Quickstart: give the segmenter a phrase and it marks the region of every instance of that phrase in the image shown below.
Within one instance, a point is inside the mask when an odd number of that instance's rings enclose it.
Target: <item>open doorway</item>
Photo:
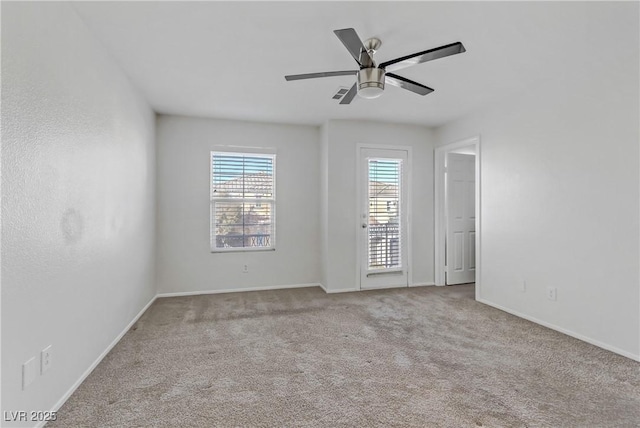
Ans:
[[[480,297],[480,149],[480,137],[474,137],[435,148],[435,189],[436,193],[435,208],[435,283],[440,286],[476,282],[476,298]]]

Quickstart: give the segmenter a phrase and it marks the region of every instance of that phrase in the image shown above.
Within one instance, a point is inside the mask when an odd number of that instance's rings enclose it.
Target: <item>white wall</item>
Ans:
[[[586,27],[574,31],[585,31],[585,39],[615,45],[615,49],[599,50],[595,57],[587,46],[574,46],[566,51],[565,62],[576,68],[517,98],[442,127],[435,133],[439,145],[481,134],[481,243],[481,300],[557,328],[635,359],[640,355],[639,260],[639,91],[638,3],[628,3],[603,10],[601,18],[617,24],[609,27],[606,34],[593,33],[594,28]],[[545,294],[547,286],[557,287],[557,301],[548,301]],[[526,280],[526,293],[519,290],[520,280]]]
[[[160,293],[234,290],[319,283],[321,274],[319,226],[320,210],[318,194],[320,190],[319,157],[319,128],[308,126],[278,125],[235,121],[167,116],[159,116],[157,124],[158,151],[158,280]],[[277,151],[276,190],[276,234],[277,238],[276,251],[210,253],[209,193],[210,151],[224,145],[250,147],[273,148]],[[249,273],[242,273],[243,264],[249,264]]]
[[[140,311],[155,295],[154,249],[155,179],[154,115],[123,74],[92,36],[68,3],[2,3],[2,395],[2,411],[50,410]],[[21,364],[35,355],[38,364],[40,350],[53,344],[53,367],[25,390],[21,390]]]
[[[328,123],[321,125],[320,134],[320,190],[319,194],[320,216],[320,222],[319,229],[321,249],[321,276],[320,281],[323,288],[326,288],[328,274],[327,270],[328,266],[329,249],[328,228],[328,222],[329,178],[328,158],[329,146]]]
[[[358,213],[356,211],[356,187],[357,144],[364,143],[377,145],[412,146],[412,199],[413,209],[409,214],[412,219],[412,260],[410,261],[411,285],[434,284],[434,222],[433,195],[433,142],[432,133],[427,127],[362,121],[331,120],[326,124],[327,140],[327,201],[327,221],[322,232],[326,235],[329,251],[327,256],[325,286],[331,292],[358,289],[356,261],[357,253],[356,241]]]

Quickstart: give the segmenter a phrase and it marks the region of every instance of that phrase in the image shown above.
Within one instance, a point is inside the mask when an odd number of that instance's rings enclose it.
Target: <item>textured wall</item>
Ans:
[[[328,125],[326,122],[320,129],[320,191],[318,195],[320,210],[320,221],[319,225],[320,229],[321,267],[321,283],[323,287],[326,287],[328,276],[329,239],[328,234],[328,219],[329,213],[328,209],[329,193],[329,189],[328,185],[330,172],[328,168],[329,142]]]
[[[311,126],[275,125],[248,122],[167,116],[158,116],[158,281],[160,293],[207,291],[254,288],[307,284],[320,282],[319,196],[319,129]],[[209,196],[210,152],[221,146],[272,148],[276,150],[276,251],[210,253],[210,208]],[[249,273],[243,273],[241,267],[248,263]]]
[[[485,301],[577,336],[630,357],[640,358],[639,213],[640,142],[639,77],[640,52],[639,42],[638,3],[589,3],[597,20],[616,23],[605,31],[587,27],[573,29],[573,37],[584,36],[584,44],[557,45],[572,54],[562,63],[569,71],[533,91],[438,129],[436,135],[439,144],[450,143],[477,134],[481,135],[481,278],[480,297]],[[546,296],[547,287],[557,287],[557,301],[549,301]],[[520,290],[521,280],[526,280],[526,293]],[[594,39],[601,49],[593,48]]]
[[[323,202],[329,206],[325,228],[322,232],[326,234],[329,248],[326,268],[326,286],[329,291],[352,290],[359,287],[356,264],[356,235],[359,231],[356,223],[359,215],[356,211],[357,185],[356,187],[357,144],[362,143],[377,145],[395,145],[412,147],[411,195],[412,205],[409,215],[411,226],[411,260],[409,260],[410,285],[434,284],[434,261],[433,168],[433,143],[432,132],[428,127],[361,121],[332,120],[328,122],[328,149],[326,166],[328,170],[327,194],[329,198]]]
[[[154,115],[123,74],[92,36],[68,3],[3,3],[2,8],[2,393],[2,411],[50,410],[155,294],[154,260],[155,182]],[[53,365],[47,373],[40,375],[25,391],[21,391],[21,364],[33,356],[39,365],[40,350],[53,344]]]

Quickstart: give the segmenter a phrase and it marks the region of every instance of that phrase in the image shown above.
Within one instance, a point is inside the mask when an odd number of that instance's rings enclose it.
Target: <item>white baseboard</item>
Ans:
[[[538,319],[532,316],[526,315],[514,310],[506,308],[502,306],[483,299],[477,299],[477,301],[500,310],[535,323],[575,338],[612,352],[618,354],[636,361],[640,361],[640,355],[636,355],[613,346],[598,341],[564,328],[555,325]]]
[[[433,282],[427,282],[425,283],[418,283],[410,284],[409,287],[414,287],[431,286],[435,286],[435,283]]]
[[[354,288],[348,289],[328,290],[322,283],[317,284],[328,294],[342,293],[373,290],[378,290],[393,288],[404,288],[404,286],[392,287],[388,287],[374,288],[366,289]],[[427,282],[425,283],[417,283],[409,285],[408,287],[434,286],[436,284],[432,282]]]
[[[308,283],[306,284],[300,284],[280,285],[256,287],[250,287],[229,289],[209,290],[179,292],[161,293],[156,296],[158,298],[191,296],[198,295],[217,294],[234,293],[239,292],[262,291],[271,290],[288,289],[299,288],[320,287],[324,288],[320,283]]]
[[[56,413],[75,391],[97,366],[115,346],[130,329],[139,319],[153,303],[158,296],[154,296],[141,310],[98,357],[71,387],[60,399],[53,407],[51,411]],[[46,421],[41,421],[36,426],[37,428],[42,427],[46,424]]]
[[[362,291],[358,288],[346,289],[330,290],[326,289],[322,284],[321,286],[326,293],[329,294],[344,293]]]

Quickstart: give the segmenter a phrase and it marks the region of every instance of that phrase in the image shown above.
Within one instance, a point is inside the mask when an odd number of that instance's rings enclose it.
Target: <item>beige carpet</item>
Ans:
[[[59,420],[48,427],[101,426],[207,427],[212,426],[429,426],[433,427],[490,426],[620,427],[640,425],[640,364],[474,301],[473,286],[402,289],[328,295],[316,288],[158,299],[59,411]]]

